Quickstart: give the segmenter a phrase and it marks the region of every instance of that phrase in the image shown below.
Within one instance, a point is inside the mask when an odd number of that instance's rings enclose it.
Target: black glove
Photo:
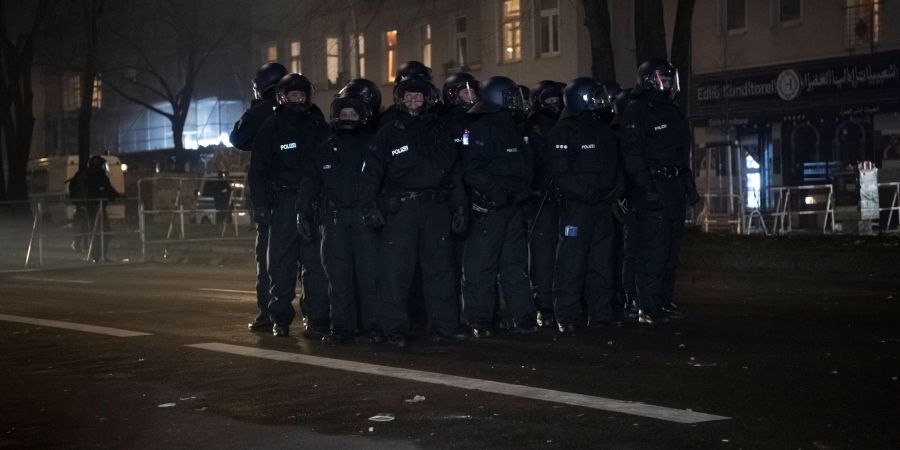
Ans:
[[[452,213],[451,229],[452,233],[456,234],[463,233],[467,229],[469,221],[469,217],[467,209],[465,207],[459,206],[454,209]]]
[[[366,207],[363,211],[362,219],[364,224],[365,225],[373,230],[377,230],[385,225],[385,220],[380,210],[376,207],[375,203]]]
[[[695,179],[691,170],[687,170],[682,176],[682,181],[684,186],[685,192],[685,199],[691,206],[695,205],[700,202],[701,198],[697,190]]]
[[[297,232],[300,238],[306,241],[311,241],[313,238],[311,223],[311,221],[309,217],[302,213],[297,213]]]
[[[651,185],[647,187],[644,199],[646,203],[647,207],[650,211],[656,211],[661,210],[664,206],[661,196],[654,186]]]
[[[252,213],[253,221],[254,223],[262,225],[270,225],[270,213],[268,209],[260,208],[255,208]]]

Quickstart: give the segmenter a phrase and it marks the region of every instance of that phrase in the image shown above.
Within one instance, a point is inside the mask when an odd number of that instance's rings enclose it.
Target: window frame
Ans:
[[[535,43],[536,53],[539,58],[551,58],[560,55],[562,46],[561,41],[561,34],[559,28],[561,16],[560,0],[553,0],[556,4],[555,8],[549,8],[545,9],[542,4],[543,0],[534,0],[536,20],[536,24]],[[550,48],[548,52],[544,52],[543,45],[543,21],[546,16],[549,22],[548,26],[550,34],[548,37],[548,44]],[[556,36],[556,48],[552,49],[553,39],[553,32]],[[556,16],[556,23],[554,26],[552,18]]]
[[[513,64],[522,62],[522,37],[523,33],[522,12],[522,0],[499,0],[499,17],[500,21],[499,26],[499,64]],[[506,16],[506,2],[518,2],[518,14],[514,16]],[[513,42],[507,45],[507,25],[510,29],[511,39],[517,44],[517,48],[512,46]],[[508,48],[513,48],[512,52],[507,51]],[[506,57],[510,52],[512,56]],[[518,39],[514,39],[517,34]]]
[[[325,52],[326,62],[325,66],[326,76],[326,80],[330,88],[337,86],[341,81],[342,58],[341,57],[341,37],[338,35],[326,35],[325,40]],[[331,77],[331,63],[334,62],[335,73],[334,74],[334,81]],[[336,50],[334,53],[331,52],[332,48],[331,44],[333,40]]]

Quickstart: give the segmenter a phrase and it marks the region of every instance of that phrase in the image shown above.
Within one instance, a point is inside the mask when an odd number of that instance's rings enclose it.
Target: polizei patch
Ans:
[[[655,131],[659,131],[663,130],[667,128],[667,124],[660,124],[662,125],[655,126],[654,129]]]
[[[398,148],[391,151],[391,155],[394,156],[407,152],[409,149],[408,145],[404,145],[404,146]]]
[[[297,144],[294,142],[286,144],[279,145],[281,150],[286,150],[293,149],[297,148]]]

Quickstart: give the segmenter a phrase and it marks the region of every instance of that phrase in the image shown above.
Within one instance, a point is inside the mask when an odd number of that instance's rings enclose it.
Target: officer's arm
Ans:
[[[272,109],[273,105],[267,101],[262,101],[254,104],[244,112],[240,119],[236,122],[230,134],[229,138],[232,145],[242,151],[251,151],[254,137],[264,122],[272,113]]]
[[[314,212],[313,203],[319,197],[321,190],[321,157],[322,153],[328,146],[328,142],[324,142],[315,148],[301,153],[301,168],[303,175],[301,182],[296,205],[296,210],[308,216],[312,216]]]
[[[464,186],[462,165],[460,157],[461,155],[460,149],[466,149],[462,145],[461,140],[458,145],[454,142],[454,138],[461,135],[461,133],[457,134],[456,127],[448,127],[448,134],[440,141],[449,146],[448,153],[455,155],[455,162],[451,174],[452,189],[450,193],[449,203],[455,209],[461,207],[467,209],[469,208],[469,202]]]
[[[360,169],[361,173],[360,180],[360,201],[362,205],[370,205],[376,200],[377,196],[381,189],[382,181],[385,172],[386,156],[385,158],[386,144],[387,128],[382,128],[370,141],[368,146],[363,154],[363,163]]]
[[[260,208],[267,209],[271,206],[268,193],[269,173],[272,160],[273,137],[274,129],[274,115],[271,119],[266,121],[260,129],[255,138],[252,145],[251,160],[248,176],[248,183],[250,187],[251,201],[255,208]]]
[[[652,180],[649,169],[645,161],[644,153],[643,130],[641,111],[645,109],[633,104],[625,112],[622,118],[620,132],[621,157],[625,173],[638,189],[645,192],[651,184]]]

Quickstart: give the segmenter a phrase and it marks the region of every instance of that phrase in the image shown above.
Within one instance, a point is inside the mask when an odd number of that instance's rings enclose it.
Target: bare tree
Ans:
[[[36,5],[31,23],[25,31],[15,36],[11,35],[6,23],[8,11],[6,2],[0,4],[0,139],[0,200],[23,200],[27,198],[27,189],[26,174],[35,120],[33,114],[32,70],[35,52],[35,41],[47,20],[52,0],[39,0]]]
[[[612,80],[616,79],[615,61],[611,36],[611,24],[608,0],[582,0],[585,14],[584,24],[588,29],[591,46],[592,76],[598,80]]]
[[[158,0],[150,3],[148,10],[139,12],[138,17],[125,22],[126,28],[113,32],[124,46],[119,53],[124,58],[125,64],[111,66],[104,79],[105,84],[125,99],[163,116],[171,122],[174,148],[179,153],[184,150],[183,133],[199,76],[210,56],[214,54],[233,31],[232,26],[238,16],[230,3],[170,0]],[[222,21],[207,20],[214,14]],[[168,108],[158,107],[159,102],[167,103]]]
[[[90,146],[91,140],[91,124],[93,113],[93,105],[95,82],[98,70],[98,52],[100,32],[99,27],[99,20],[103,13],[105,6],[105,0],[82,0],[82,10],[85,29],[84,31],[85,45],[84,61],[81,72],[80,83],[80,102],[78,114],[78,146],[79,168],[85,168],[91,152]]]
[[[667,52],[663,5],[662,0],[635,0],[635,28],[635,43],[637,64],[654,57],[667,58]]]
[[[681,100],[679,104],[682,109],[682,112],[686,112],[688,92],[692,76],[692,57],[691,53],[692,43],[692,21],[694,10],[695,0],[678,0],[676,10],[675,23],[671,48],[671,61],[679,70],[682,86]]]

